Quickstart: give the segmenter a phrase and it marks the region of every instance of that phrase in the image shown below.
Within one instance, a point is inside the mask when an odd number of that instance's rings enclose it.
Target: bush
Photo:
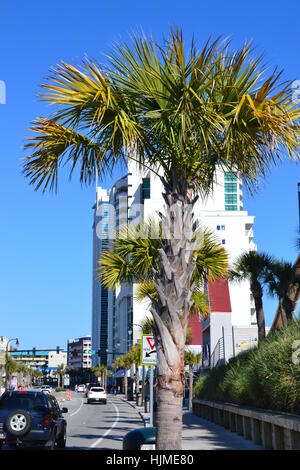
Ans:
[[[62,392],[68,390],[64,387],[56,387],[55,391],[58,392]]]
[[[288,325],[288,327],[269,335],[257,348],[243,353],[231,360],[227,364],[211,370],[208,375],[200,378],[195,385],[195,398],[202,398],[211,400],[232,402],[237,404],[284,411],[300,414],[300,364],[294,364],[292,358],[294,341],[300,340],[300,320],[295,320]]]

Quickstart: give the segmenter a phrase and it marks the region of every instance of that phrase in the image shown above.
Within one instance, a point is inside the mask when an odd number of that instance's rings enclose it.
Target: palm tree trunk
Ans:
[[[256,281],[251,282],[250,288],[253,296],[254,298],[256,314],[258,329],[258,341],[259,343],[264,340],[266,336],[265,331],[265,322],[263,306],[262,297],[263,299],[263,293],[262,288],[260,282]]]
[[[0,366],[0,390],[2,387],[2,383],[4,372],[4,367],[2,366]]]
[[[184,375],[184,350],[188,320],[188,314],[192,305],[191,297],[192,293],[191,278],[195,267],[193,263],[193,254],[196,244],[193,240],[193,202],[189,196],[189,190],[183,175],[181,179],[173,171],[173,182],[171,188],[164,179],[163,182],[166,192],[163,196],[166,202],[167,216],[161,215],[163,229],[164,233],[161,242],[159,270],[155,277],[158,301],[153,304],[151,310],[156,328],[155,336],[157,349],[157,383],[158,387],[157,400],[157,450],[180,450],[182,446],[182,406]]]
[[[293,319],[293,315],[296,307],[296,302],[292,300],[290,296],[288,295],[287,295],[283,297],[282,301],[282,305],[286,314],[286,316],[287,322],[288,322]]]
[[[193,391],[193,367],[190,363],[189,368],[189,410],[191,413],[192,409]]]
[[[124,368],[124,388],[125,400],[129,399],[128,398],[128,387],[127,372],[127,368]]]
[[[136,369],[136,401],[139,393],[139,365],[137,364],[135,365]]]
[[[289,318],[288,317],[288,313],[286,309],[287,305],[287,304],[284,300],[284,298],[280,298],[279,301],[280,312],[282,320],[282,323],[283,327],[287,327]]]

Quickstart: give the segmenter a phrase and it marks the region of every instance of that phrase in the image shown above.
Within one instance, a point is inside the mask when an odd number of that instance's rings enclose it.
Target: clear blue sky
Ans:
[[[272,1],[253,0],[249,3],[238,0],[215,0],[211,2],[196,0],[116,0],[110,3],[99,0],[75,1],[65,0],[42,2],[17,0],[9,2],[2,2],[0,16],[0,42],[1,46],[0,79],[5,81],[7,89],[7,105],[0,105],[0,198],[1,216],[0,239],[1,252],[0,265],[0,334],[10,337],[19,336],[21,348],[66,346],[67,339],[91,332],[92,207],[94,200],[94,187],[82,189],[75,179],[70,185],[62,172],[58,195],[35,193],[22,176],[20,159],[24,156],[23,147],[30,122],[39,115],[47,115],[49,111],[46,105],[39,103],[36,97],[38,87],[52,66],[63,60],[78,64],[84,55],[101,59],[101,54],[108,51],[113,41],[127,37],[127,33],[141,29],[160,38],[173,25],[182,26],[188,36],[194,33],[198,41],[203,42],[210,35],[232,36],[234,46],[252,38],[259,51],[264,51],[266,60],[271,65],[277,64],[285,70],[285,78],[300,79],[299,47],[300,41],[300,5],[298,0]],[[255,217],[255,240],[260,250],[266,250],[279,257],[294,261],[296,254],[294,246],[298,220],[297,197],[297,183],[300,179],[300,167],[287,162],[271,174],[255,198],[245,198],[245,208]],[[275,306],[271,301],[266,300],[267,324],[271,323]],[[106,181],[104,186],[109,187],[111,181]]]

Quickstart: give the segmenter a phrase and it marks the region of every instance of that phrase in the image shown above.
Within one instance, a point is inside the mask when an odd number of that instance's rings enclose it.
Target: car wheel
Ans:
[[[87,404],[90,404],[90,400],[87,400]]]
[[[103,400],[105,401],[102,403],[107,404],[107,400]]]
[[[63,449],[61,448],[65,448],[66,444],[66,440],[67,438],[66,434],[66,430],[65,428],[61,436],[59,436],[56,442],[58,448]]]
[[[1,450],[3,446],[3,442],[1,440],[0,442],[0,450]]]
[[[22,437],[29,433],[31,429],[32,425],[32,419],[30,413],[24,410],[13,410],[7,417],[5,423],[5,427],[8,433],[9,434],[16,437]]]

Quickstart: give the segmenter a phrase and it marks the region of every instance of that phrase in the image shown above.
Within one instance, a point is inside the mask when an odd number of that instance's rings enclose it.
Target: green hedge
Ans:
[[[242,353],[227,364],[211,370],[208,375],[200,378],[195,385],[195,397],[211,400],[224,401],[261,408],[278,410],[300,414],[300,364],[293,364],[292,356],[295,352],[294,341],[300,340],[300,320],[295,320],[286,328],[271,334],[258,348]]]

